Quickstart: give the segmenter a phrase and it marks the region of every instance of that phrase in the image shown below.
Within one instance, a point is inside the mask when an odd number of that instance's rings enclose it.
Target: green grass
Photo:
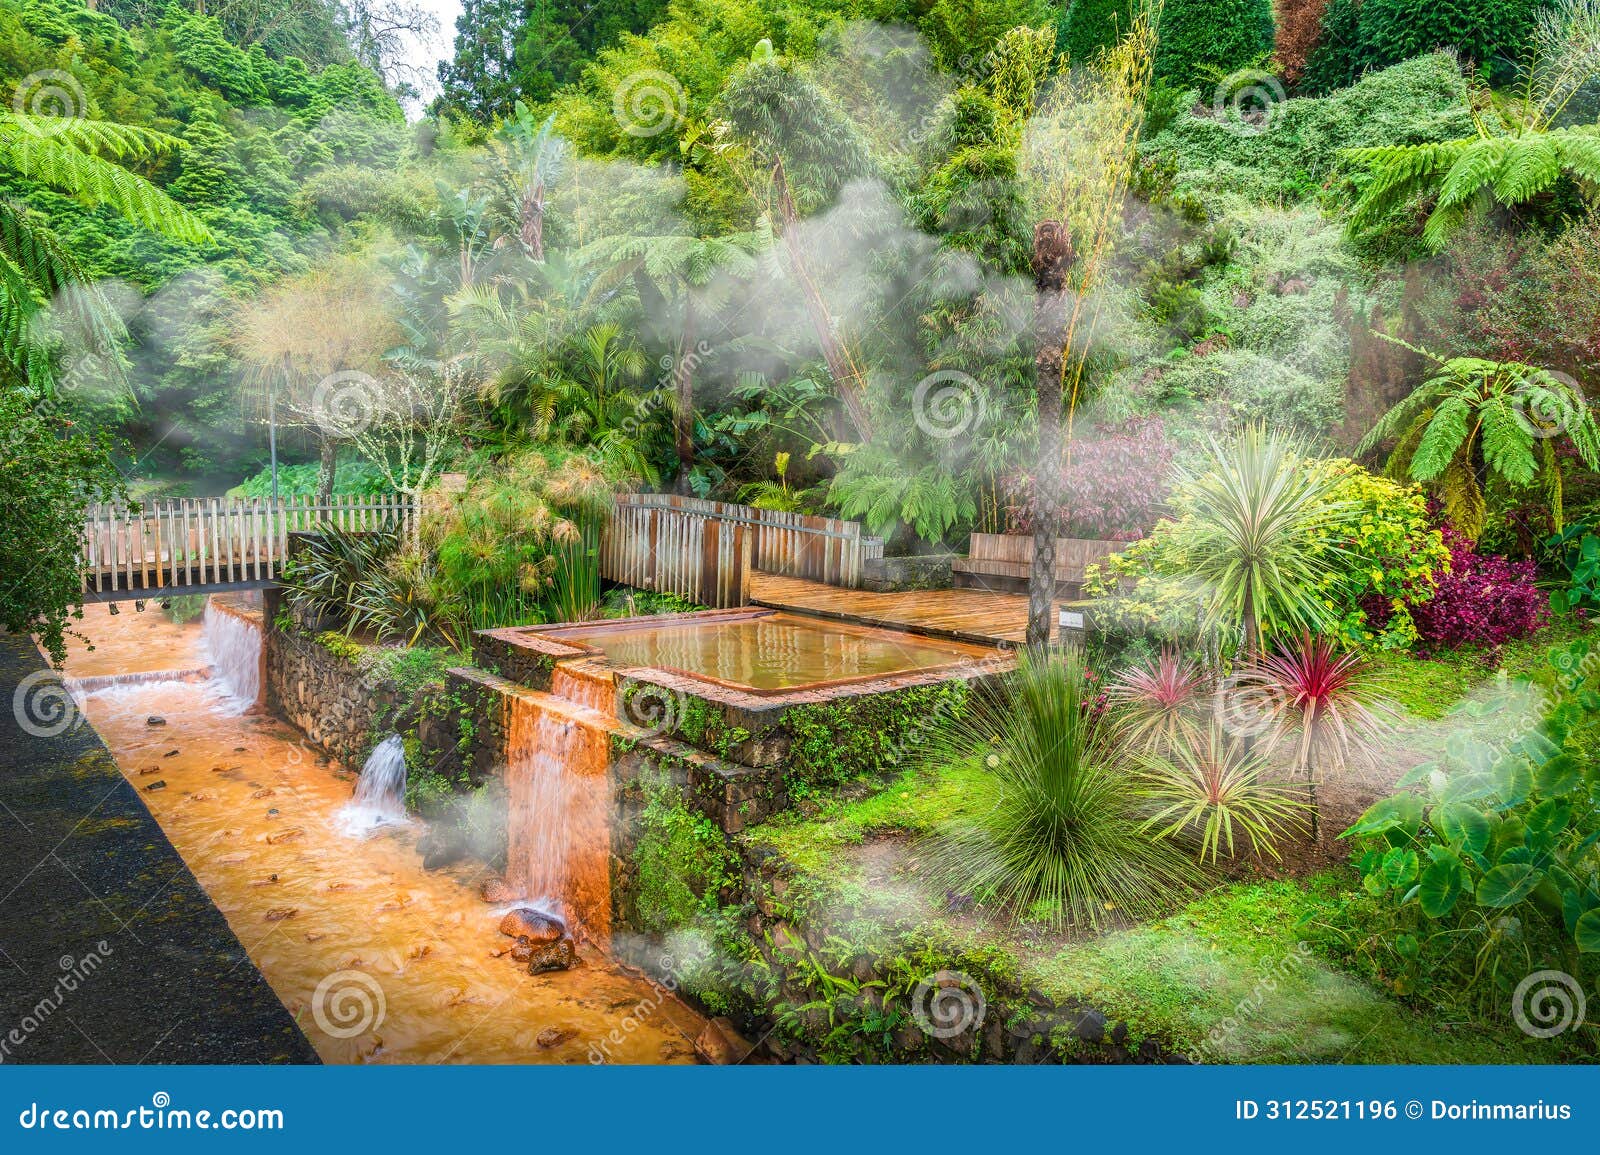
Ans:
[[[1156,922],[1075,942],[1036,926],[979,928],[926,908],[912,916],[955,939],[1011,954],[1023,981],[1060,1001],[1078,1000],[1128,1023],[1132,1038],[1153,1036],[1179,1051],[1213,1062],[1272,1063],[1514,1063],[1566,1061],[1572,1057],[1562,1040],[1533,1041],[1508,1023],[1487,1023],[1402,1002],[1341,965],[1345,935],[1340,897],[1356,884],[1353,873],[1337,870],[1308,879],[1223,883]],[[985,803],[978,770],[908,771],[881,793],[855,801],[834,800],[810,818],[787,817],[754,829],[747,835],[778,851],[843,906],[870,906],[883,898],[879,887],[868,885],[862,856],[853,852],[876,834],[907,837],[899,862],[915,861],[915,841],[947,817]],[[908,910],[897,906],[882,917],[905,918]]]
[[[1549,648],[1566,644],[1585,631],[1571,618],[1562,619],[1529,637],[1508,643],[1500,649],[1498,668],[1486,649],[1472,648],[1443,652],[1428,659],[1409,654],[1383,654],[1374,661],[1373,688],[1415,716],[1430,721],[1443,717],[1475,687],[1495,676],[1497,668],[1511,678],[1525,677],[1541,665]]]
[[[1323,953],[1318,924],[1335,906],[1339,890],[1354,885],[1353,875],[1338,871],[1308,879],[1233,884],[1221,887],[1161,921],[1063,948],[1037,966],[1043,989],[1058,997],[1077,997],[1128,1023],[1134,1036],[1153,1033],[1210,1062],[1277,1063],[1499,1063],[1558,1062],[1569,1057],[1562,1042],[1531,1040],[1510,1024],[1476,1023],[1403,1003],[1332,963]]]

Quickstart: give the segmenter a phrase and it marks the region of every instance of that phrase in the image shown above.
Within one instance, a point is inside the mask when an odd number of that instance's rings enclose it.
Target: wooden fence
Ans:
[[[678,594],[715,609],[749,604],[753,536],[749,526],[676,508],[619,501],[601,536],[600,573],[603,579],[644,589]]]
[[[312,498],[266,499],[194,498],[145,502],[137,509],[99,504],[89,508],[83,539],[84,589],[91,598],[144,590],[173,592],[266,584],[276,578],[288,549],[288,534],[330,525],[353,530],[392,529],[409,532],[415,515],[410,499],[401,494],[336,496],[321,504]]]
[[[749,539],[750,557],[746,569],[807,579],[848,588],[860,588],[868,561],[882,557],[883,541],[867,535],[859,522],[759,509],[749,506],[664,494],[619,494],[602,551],[602,576],[609,580],[637,584],[607,565],[609,556],[619,568],[626,561],[632,574],[657,569],[677,574],[711,556],[702,542],[676,523],[682,521],[685,527],[711,521],[744,529]],[[657,557],[645,550],[689,550],[688,555]],[[716,579],[701,579],[701,586],[722,587],[729,583]]]

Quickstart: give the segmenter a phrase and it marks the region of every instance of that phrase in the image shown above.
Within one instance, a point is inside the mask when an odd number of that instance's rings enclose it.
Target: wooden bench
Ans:
[[[971,537],[968,557],[954,559],[952,566],[955,586],[1005,592],[1021,592],[1026,590],[1033,558],[1033,538],[1029,536],[974,533]],[[1086,568],[1131,543],[1096,540],[1061,538],[1056,543],[1056,576],[1058,597],[1076,598],[1080,594]]]

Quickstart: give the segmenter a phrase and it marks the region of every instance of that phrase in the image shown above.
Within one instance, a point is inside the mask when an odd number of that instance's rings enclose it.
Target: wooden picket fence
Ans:
[[[276,579],[289,548],[288,534],[332,525],[355,531],[386,529],[409,533],[416,515],[412,501],[403,494],[335,496],[323,504],[312,498],[199,498],[150,501],[137,508],[99,504],[89,508],[83,539],[84,589],[91,598],[116,596],[130,591],[197,592],[212,588],[236,588],[266,584]]]
[[[602,542],[601,576],[608,580],[694,596],[689,587],[720,592],[747,586],[750,569],[850,588],[860,588],[868,561],[882,557],[883,541],[867,534],[858,522],[761,509],[743,505],[666,494],[620,494]],[[748,541],[749,559],[744,559],[732,529],[742,530]],[[708,523],[720,525],[715,544],[708,544]],[[709,605],[739,605],[744,601],[700,601]]]
[[[600,575],[606,580],[647,590],[674,593],[715,609],[746,605],[750,600],[750,579],[753,535],[746,525],[674,508],[619,501],[601,536]]]

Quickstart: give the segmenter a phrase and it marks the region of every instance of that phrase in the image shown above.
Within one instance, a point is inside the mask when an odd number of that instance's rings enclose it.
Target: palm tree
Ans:
[[[571,343],[556,379],[559,425],[572,444],[591,447],[601,461],[625,473],[654,483],[657,479],[655,468],[642,448],[640,433],[660,392],[639,392],[630,387],[643,375],[648,360],[637,344],[623,337],[619,326],[610,322],[593,325]]]
[[[0,108],[0,172],[61,191],[89,204],[104,206],[145,227],[180,240],[201,244],[211,238],[205,224],[151,183],[125,169],[123,164],[149,160],[180,149],[181,140],[150,129],[87,118],[36,116]],[[68,252],[41,214],[10,199],[0,199],[0,372],[46,389],[54,382],[53,350],[29,328],[50,303],[73,318],[89,343],[113,365],[117,341],[125,336],[120,320],[101,293],[93,287],[90,274]]]
[[[1589,469],[1600,468],[1600,431],[1584,397],[1574,387],[1548,371],[1517,362],[1497,362],[1471,357],[1444,359],[1422,348],[1404,346],[1434,362],[1438,370],[1382,417],[1357,448],[1362,454],[1393,438],[1397,441],[1386,466],[1391,474],[1404,473],[1419,482],[1436,484],[1447,516],[1458,531],[1475,541],[1484,528],[1485,506],[1481,477],[1494,472],[1513,485],[1528,485],[1542,473],[1556,529],[1562,529],[1562,473],[1555,446],[1557,435],[1565,435]]]
[[[1574,180],[1593,201],[1593,189],[1600,184],[1600,125],[1556,126],[1581,88],[1600,75],[1600,0],[1567,0],[1540,12],[1519,91],[1506,102],[1485,94],[1481,102],[1498,115],[1493,122],[1474,109],[1477,135],[1447,142],[1352,149],[1345,155],[1368,168],[1372,176],[1354,209],[1351,223],[1358,228],[1417,195],[1437,197],[1421,234],[1424,244],[1434,252],[1442,249],[1476,204],[1489,201],[1513,209],[1550,190],[1563,177]]]
[[[1224,445],[1209,437],[1200,463],[1179,470],[1172,503],[1180,515],[1171,532],[1190,579],[1201,587],[1207,628],[1240,630],[1245,655],[1251,659],[1261,652],[1264,634],[1284,629],[1315,630],[1327,625],[1328,612],[1316,591],[1345,552],[1325,539],[1325,531],[1347,519],[1350,510],[1330,497],[1338,476],[1310,469],[1298,444],[1287,436],[1253,424]]]
[[[716,237],[697,237],[686,234],[606,237],[580,251],[577,259],[601,264],[607,269],[596,281],[592,292],[607,291],[623,278],[634,278],[647,309],[666,295],[662,289],[681,299],[682,312],[677,354],[673,363],[673,390],[675,401],[675,446],[679,464],[678,488],[686,493],[693,462],[693,378],[699,361],[697,316],[702,310],[714,309],[726,298],[734,278],[746,277],[754,267],[754,253],[762,242],[760,233],[742,232]]]
[[[1039,97],[1023,143],[1029,184],[1036,217],[1031,261],[1035,292],[1033,326],[1038,425],[1034,550],[1029,574],[1026,643],[1032,648],[1049,644],[1055,589],[1055,543],[1059,526],[1061,474],[1070,463],[1074,420],[1086,381],[1088,357],[1104,294],[1097,292],[1114,249],[1127,188],[1132,175],[1156,44],[1154,12],[1148,6],[1135,16],[1127,36],[1088,68],[1056,76]]]

